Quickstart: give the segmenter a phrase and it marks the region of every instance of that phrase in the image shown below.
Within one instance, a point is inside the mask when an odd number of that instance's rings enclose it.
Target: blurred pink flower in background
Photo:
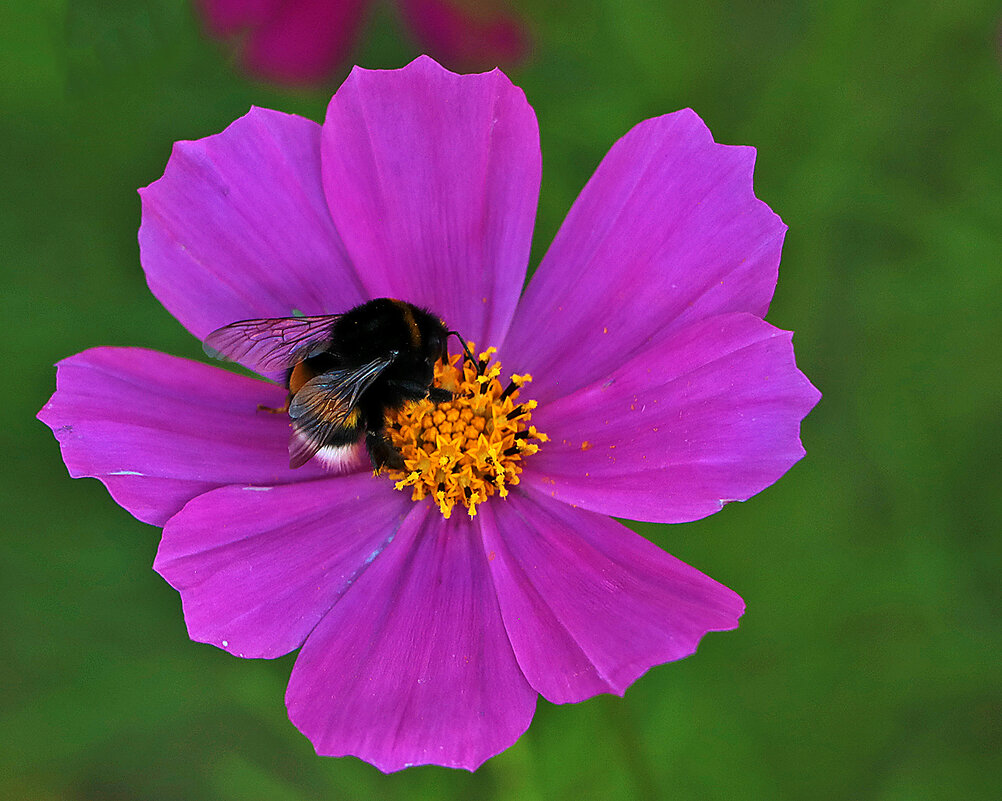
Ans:
[[[239,42],[239,60],[244,69],[259,78],[284,83],[315,83],[329,77],[340,64],[346,62],[361,33],[365,17],[374,0],[195,0],[210,34],[216,37]],[[399,15],[420,46],[443,63],[458,69],[480,69],[501,65],[510,66],[524,57],[529,46],[526,32],[505,0],[395,0]]]

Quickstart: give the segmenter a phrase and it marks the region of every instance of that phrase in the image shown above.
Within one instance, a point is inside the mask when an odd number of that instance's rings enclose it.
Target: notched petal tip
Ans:
[[[674,120],[684,129],[682,135],[690,135],[701,142],[701,146],[719,155],[722,161],[730,162],[739,176],[743,176],[741,181],[746,192],[757,201],[759,205],[771,215],[782,229],[777,233],[784,234],[788,227],[771,207],[756,194],[754,187],[754,172],[758,154],[756,146],[730,144],[717,141],[703,119],[690,107],[643,121],[634,127],[634,130],[665,120]]]
[[[467,80],[485,76],[495,76],[504,80],[504,82],[524,95],[524,91],[519,87],[514,86],[509,76],[498,66],[478,72],[456,72],[444,66],[427,54],[421,54],[402,67],[390,69],[369,68],[358,65],[353,66],[338,92],[345,87],[361,81],[390,79],[395,80],[411,79],[417,75],[423,74],[433,78],[445,76],[451,79]]]

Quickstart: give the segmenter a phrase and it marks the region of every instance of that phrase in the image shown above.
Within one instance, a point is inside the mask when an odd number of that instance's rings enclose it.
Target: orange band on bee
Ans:
[[[314,377],[315,373],[307,367],[305,362],[301,361],[294,366],[289,376],[288,386],[290,397],[295,395],[302,387],[306,383]]]

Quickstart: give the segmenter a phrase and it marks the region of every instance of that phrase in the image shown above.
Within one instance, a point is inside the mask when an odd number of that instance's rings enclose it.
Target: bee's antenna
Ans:
[[[482,375],[483,368],[478,360],[474,356],[470,350],[466,341],[457,331],[447,331],[447,336],[455,336],[460,343],[466,356],[476,367],[478,375]]]

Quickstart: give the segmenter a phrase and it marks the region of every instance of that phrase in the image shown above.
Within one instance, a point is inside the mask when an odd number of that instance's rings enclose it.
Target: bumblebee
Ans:
[[[384,466],[403,470],[403,460],[384,433],[386,412],[402,408],[406,403],[427,398],[439,404],[452,398],[448,391],[432,386],[435,361],[448,359],[447,338],[457,335],[468,357],[472,359],[464,340],[433,313],[403,301],[377,297],[342,314],[242,320],[217,329],[204,339],[204,352],[213,357],[234,360],[265,373],[284,371],[288,397],[284,408],[265,410],[289,414],[292,431],[289,444],[290,468],[298,468],[317,455],[331,467],[349,461],[363,438],[373,470],[378,473]]]

